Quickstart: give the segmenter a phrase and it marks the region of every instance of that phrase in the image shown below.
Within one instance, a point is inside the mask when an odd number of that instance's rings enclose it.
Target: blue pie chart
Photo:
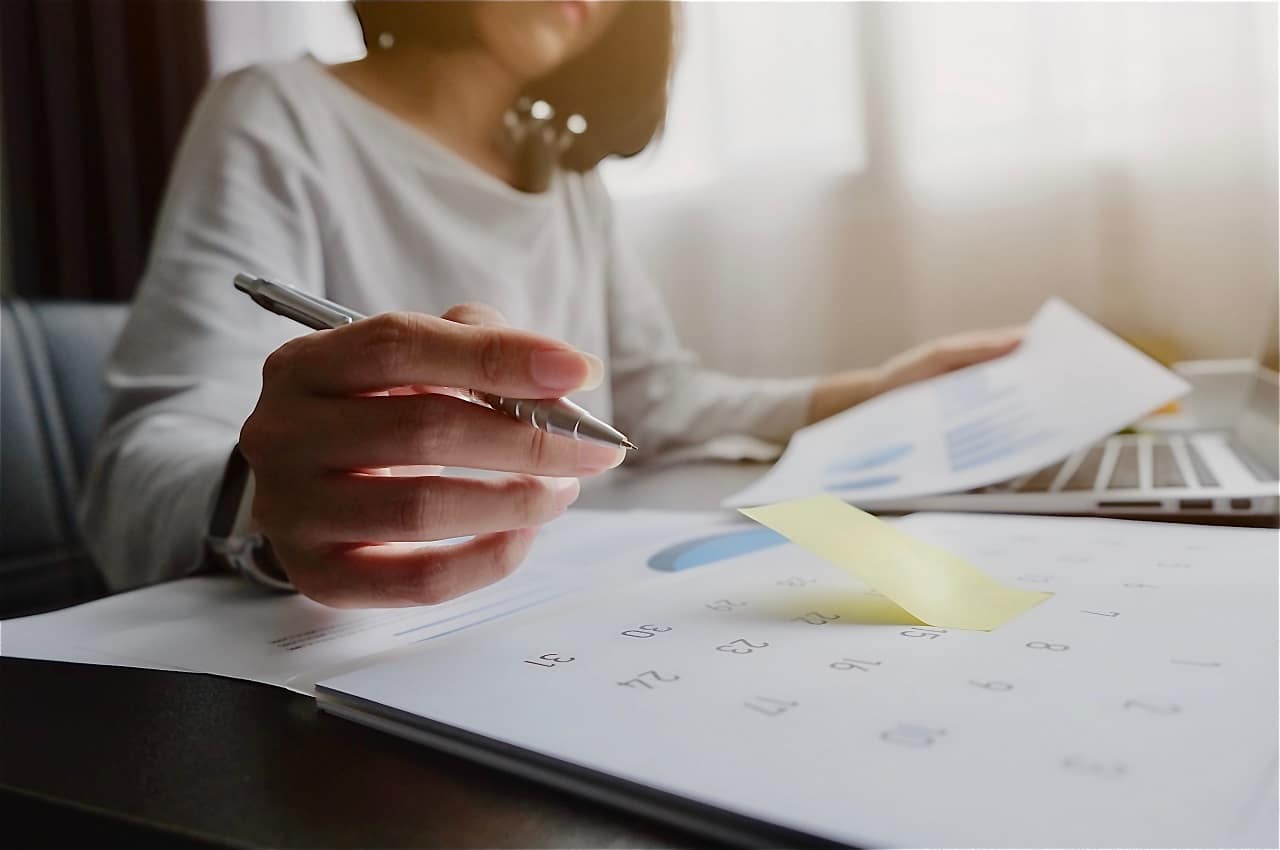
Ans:
[[[767,528],[753,528],[739,531],[704,537],[679,543],[668,547],[650,557],[647,562],[650,568],[662,571],[675,572],[715,563],[735,557],[770,548],[787,542],[783,536]]]

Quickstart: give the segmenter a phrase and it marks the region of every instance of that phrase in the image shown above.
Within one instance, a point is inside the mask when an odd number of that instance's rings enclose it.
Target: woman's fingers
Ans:
[[[579,495],[578,479],[512,476],[490,479],[432,476],[409,477],[333,473],[305,483],[305,511],[297,511],[296,504],[304,500],[295,497],[282,504],[274,504],[269,496],[256,501],[255,515],[282,536],[298,545],[319,550],[338,544],[432,541],[541,525],[560,515]]]
[[[315,458],[327,469],[338,470],[429,464],[555,476],[592,475],[620,464],[626,455],[622,449],[550,434],[480,405],[451,396],[431,394],[307,400],[299,413],[311,426],[305,433],[292,436],[293,451],[300,457]]]
[[[258,403],[241,430],[240,448],[255,474],[254,518],[275,549],[288,576],[302,593],[332,605],[406,605],[439,602],[500,579],[522,559],[537,526],[558,516],[578,495],[577,475],[593,474],[622,462],[623,450],[554,436],[451,394],[462,388],[515,398],[553,399],[599,380],[601,361],[555,340],[510,328],[493,308],[473,304],[458,307],[441,317],[409,313],[386,314],[292,340],[273,353],[263,368],[263,387]],[[484,479],[404,474],[409,469],[434,473],[442,464],[530,474]],[[406,542],[430,541],[477,535],[462,545],[406,548]]]
[[[990,360],[1007,354],[1014,350],[1021,342],[1024,334],[1023,328],[1019,327],[990,331],[977,332],[944,338],[933,344],[931,355],[934,365],[941,371],[950,371]]]
[[[509,323],[504,315],[489,305],[477,302],[471,302],[458,305],[443,313],[441,318],[451,321],[475,326],[508,327]],[[593,355],[583,354],[587,359],[590,369],[586,378],[576,389],[583,390],[593,390],[602,383],[604,375],[603,361]]]
[[[264,384],[275,384],[281,378],[301,391],[338,397],[419,384],[468,388],[516,398],[557,398],[579,388],[600,370],[599,360],[553,339],[497,325],[472,325],[418,313],[386,313],[339,328],[294,339],[271,355],[264,367]]]
[[[399,607],[440,603],[496,582],[513,572],[528,551],[537,532],[537,528],[522,528],[476,537],[463,543],[439,546],[387,545],[350,547],[332,550],[320,556],[284,551],[289,562],[306,564],[307,568],[290,572],[291,578],[299,591],[317,601],[335,607]]]

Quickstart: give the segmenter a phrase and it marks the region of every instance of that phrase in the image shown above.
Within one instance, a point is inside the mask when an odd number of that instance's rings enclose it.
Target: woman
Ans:
[[[953,339],[908,353],[881,366],[814,380],[745,380],[702,370],[679,346],[656,293],[627,251],[593,167],[607,154],[629,155],[645,147],[662,122],[673,41],[672,10],[667,3],[356,3],[370,55],[357,62],[328,68],[310,59],[238,72],[212,85],[195,113],[175,165],[151,255],[128,326],[106,370],[111,402],[85,496],[84,524],[97,557],[113,589],[185,574],[200,565],[212,504],[227,488],[223,469],[237,440],[253,474],[251,513],[272,551],[261,572],[335,607],[438,602],[498,580],[519,564],[539,526],[562,512],[578,495],[578,480],[620,464],[622,451],[549,435],[431,388],[466,387],[517,397],[573,396],[652,453],[733,431],[784,442],[795,429],[904,383],[1005,353],[1018,343],[1016,332]],[[504,140],[504,115],[525,95],[586,116],[588,130],[568,149],[544,192],[521,192],[520,156]],[[340,329],[304,335],[234,292],[230,281],[241,271],[307,287],[375,318]],[[511,473],[482,480],[416,474],[426,465],[462,466]],[[430,547],[385,542],[435,540],[474,534],[462,544]]]

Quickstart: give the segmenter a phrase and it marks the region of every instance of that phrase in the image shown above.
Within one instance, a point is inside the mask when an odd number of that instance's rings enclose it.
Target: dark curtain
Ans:
[[[167,172],[190,110],[210,73],[203,0],[0,0],[0,95],[3,106],[6,208],[5,225],[13,292],[30,297],[120,300],[130,297],[141,272]]]

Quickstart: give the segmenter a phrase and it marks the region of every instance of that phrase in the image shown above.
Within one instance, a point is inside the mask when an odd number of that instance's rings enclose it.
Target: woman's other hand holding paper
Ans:
[[[997,358],[1013,351],[1022,341],[1025,328],[1019,327],[971,332],[944,337],[910,349],[891,358],[876,368],[849,371],[830,376],[819,383],[810,402],[809,422],[817,422],[892,389]]]

